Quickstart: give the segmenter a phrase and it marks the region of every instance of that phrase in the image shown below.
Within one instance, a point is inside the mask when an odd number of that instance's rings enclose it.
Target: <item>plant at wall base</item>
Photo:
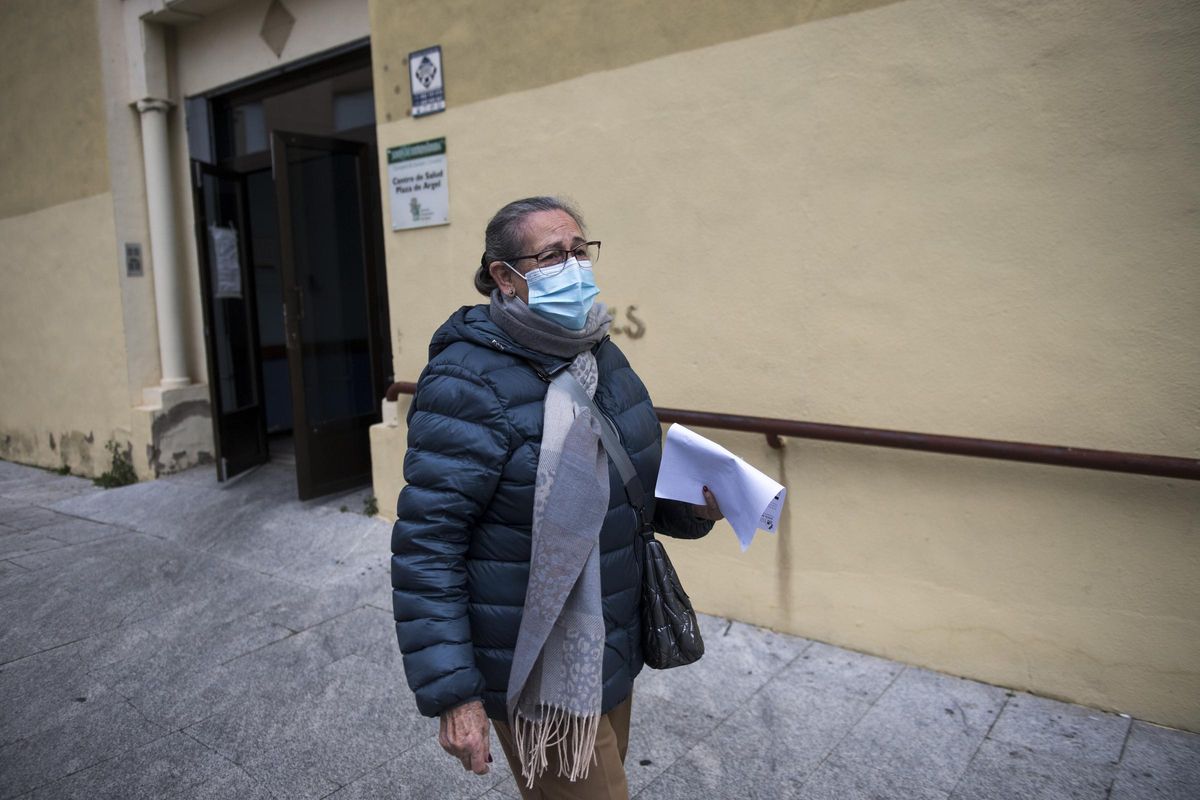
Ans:
[[[130,452],[122,450],[116,441],[110,439],[104,447],[112,454],[111,468],[94,479],[94,484],[106,488],[113,488],[132,484],[137,482],[137,476],[132,464]]]
[[[373,517],[377,515],[379,510],[377,500],[374,495],[369,495],[364,500],[364,507],[363,514],[369,517]]]
[[[70,474],[70,467],[66,463],[53,471],[59,475],[65,476]]]

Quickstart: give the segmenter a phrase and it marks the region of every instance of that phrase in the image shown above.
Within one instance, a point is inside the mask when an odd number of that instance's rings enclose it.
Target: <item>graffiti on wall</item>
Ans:
[[[629,305],[624,308],[623,315],[618,306],[613,308],[614,321],[610,329],[610,334],[627,336],[631,339],[638,339],[645,335],[647,325],[636,315],[637,305]]]

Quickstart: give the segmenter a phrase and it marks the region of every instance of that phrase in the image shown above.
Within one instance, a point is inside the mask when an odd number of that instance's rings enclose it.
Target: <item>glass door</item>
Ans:
[[[250,256],[244,180],[241,175],[193,160],[193,186],[211,406],[218,480],[223,481],[269,459],[259,354],[256,306]]]
[[[370,150],[365,143],[274,131],[272,135],[272,159],[280,223],[280,255],[286,344],[292,389],[294,437],[299,497],[305,499],[370,482],[369,427],[380,420],[379,403],[386,388],[380,366],[386,339],[380,340],[379,260],[374,239],[366,222],[376,210],[369,194]]]

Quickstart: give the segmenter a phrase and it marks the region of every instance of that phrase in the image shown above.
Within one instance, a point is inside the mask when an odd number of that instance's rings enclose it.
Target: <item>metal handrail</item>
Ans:
[[[677,423],[717,429],[765,434],[771,447],[782,447],[782,436],[956,455],[1195,480],[1200,480],[1200,459],[1092,449],[850,426],[771,418],[656,407],[656,413],[661,423]],[[415,393],[416,384],[412,382],[395,382],[389,388],[385,396],[394,403],[399,395]]]

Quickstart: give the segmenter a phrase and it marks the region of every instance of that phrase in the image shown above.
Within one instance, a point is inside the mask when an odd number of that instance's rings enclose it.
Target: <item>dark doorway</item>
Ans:
[[[204,273],[206,334],[213,388],[215,439],[238,459],[218,457],[218,476],[222,481],[268,458],[289,433],[301,500],[368,483],[371,476],[368,427],[380,420],[380,401],[392,375],[376,138],[369,52],[365,46],[203,97],[203,115],[209,138],[199,148],[190,127],[198,99],[189,100],[189,137],[192,142],[197,199],[197,236]],[[214,225],[204,195],[217,180],[227,196],[236,196],[242,220],[234,233],[216,232],[224,245],[234,236],[244,261],[245,300],[236,310],[216,301],[216,262],[205,263]],[[240,362],[230,381],[222,370],[222,314],[238,318]],[[231,383],[238,394],[254,398],[253,408],[243,401],[234,420],[221,404],[224,383]]]
[[[234,172],[193,161],[193,182],[202,296],[207,344],[207,356],[216,461],[219,481],[227,479],[267,459],[268,455],[261,374],[258,356],[258,317],[255,300],[255,282],[248,268],[250,262],[245,245],[248,220],[244,177]]]

